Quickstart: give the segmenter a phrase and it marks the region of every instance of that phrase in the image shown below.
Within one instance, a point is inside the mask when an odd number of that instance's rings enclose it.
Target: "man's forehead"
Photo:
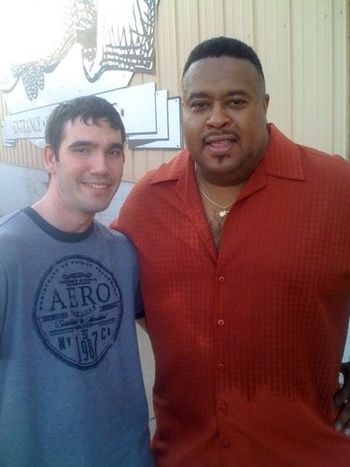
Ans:
[[[90,131],[92,127],[104,128],[108,128],[117,133],[122,131],[121,129],[112,127],[108,119],[102,118],[97,119],[89,118],[86,119],[80,116],[79,116],[71,120],[66,121],[64,125],[62,135],[64,136],[73,131],[79,131],[83,132]]]
[[[80,117],[76,117],[75,119],[67,121],[64,126],[62,134],[62,143],[69,144],[73,140],[79,139],[82,140],[90,140],[102,137],[105,138],[111,139],[117,143],[122,142],[122,134],[121,129],[113,128],[108,120],[103,118],[95,120],[91,118],[85,120]]]
[[[184,96],[188,97],[189,94],[203,92],[210,87],[220,87],[224,81],[226,85],[232,82],[233,88],[229,91],[234,91],[236,86],[242,90],[246,84],[256,87],[257,83],[262,83],[263,79],[258,72],[253,64],[249,60],[245,59],[228,56],[221,56],[219,57],[207,57],[196,61],[192,63],[184,75],[182,81],[182,89]]]
[[[111,127],[111,125],[108,119],[104,117],[103,117],[96,119],[92,118],[94,117],[85,118],[82,116],[78,116],[73,119],[74,120],[70,120],[65,124],[71,124],[71,126],[89,126],[93,125],[100,126],[107,126]]]

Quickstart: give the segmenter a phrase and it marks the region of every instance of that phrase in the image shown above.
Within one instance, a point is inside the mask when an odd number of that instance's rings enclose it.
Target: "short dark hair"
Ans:
[[[45,137],[46,143],[50,145],[57,160],[60,145],[62,141],[65,124],[70,121],[72,121],[79,117],[82,122],[87,123],[89,119],[95,124],[102,119],[106,120],[112,128],[121,131],[123,144],[126,137],[125,128],[121,118],[118,112],[114,106],[106,100],[95,95],[78,97],[73,99],[59,104],[50,115],[47,121],[45,131]]]
[[[264,75],[261,63],[255,51],[245,43],[237,39],[229,37],[220,36],[206,40],[198,44],[190,53],[183,69],[182,78],[193,63],[201,59],[212,57],[218,57],[225,56],[249,60],[254,66],[262,78],[264,83],[265,83]]]

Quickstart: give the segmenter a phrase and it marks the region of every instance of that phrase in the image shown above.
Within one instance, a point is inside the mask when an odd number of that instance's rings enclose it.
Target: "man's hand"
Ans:
[[[348,363],[343,363],[340,370],[343,376],[343,384],[340,390],[335,394],[334,398],[334,402],[335,408],[339,410],[338,415],[335,422],[335,428],[336,430],[344,433],[345,435],[350,437],[350,362],[346,362]]]

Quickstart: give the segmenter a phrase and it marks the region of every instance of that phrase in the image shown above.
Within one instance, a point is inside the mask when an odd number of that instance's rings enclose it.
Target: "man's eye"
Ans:
[[[232,107],[241,107],[245,105],[246,104],[246,100],[239,98],[235,98],[237,99],[233,99],[228,102],[228,105]]]
[[[74,152],[85,154],[89,153],[89,148],[84,146],[85,147],[76,147],[72,150],[74,150]]]
[[[209,107],[209,103],[201,101],[195,101],[197,102],[192,102],[190,105],[191,109],[195,111],[203,111],[208,109]]]
[[[114,149],[108,152],[108,153],[110,157],[115,158],[121,157],[123,155],[123,151],[122,151],[119,149]]]

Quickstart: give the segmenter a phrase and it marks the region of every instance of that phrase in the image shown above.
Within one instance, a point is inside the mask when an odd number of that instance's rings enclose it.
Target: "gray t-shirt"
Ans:
[[[117,466],[139,467],[152,465],[149,442],[148,413],[136,339],[135,316],[142,316],[141,302],[138,289],[138,266],[134,248],[126,237],[95,222],[83,234],[70,234],[59,231],[46,222],[30,207],[0,219],[0,466],[77,467]]]

